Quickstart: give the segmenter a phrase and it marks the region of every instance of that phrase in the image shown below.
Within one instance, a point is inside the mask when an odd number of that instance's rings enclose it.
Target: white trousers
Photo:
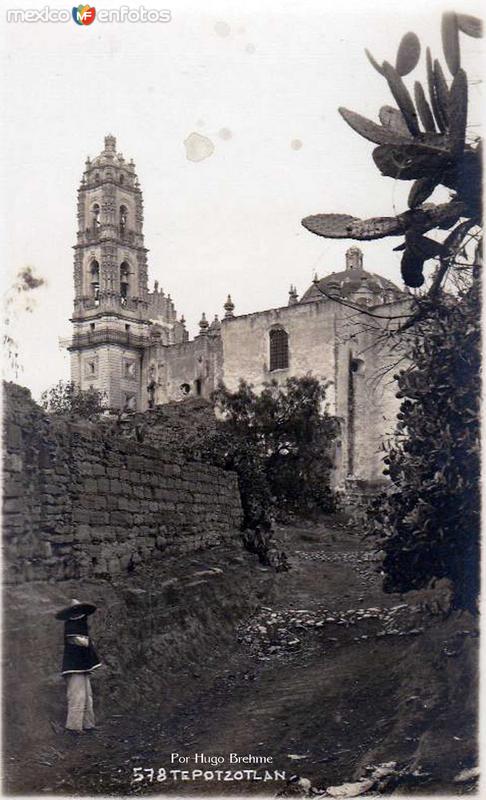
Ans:
[[[95,722],[93,706],[93,698],[89,673],[74,673],[67,676],[67,712],[66,729],[77,731],[88,730],[95,727]]]

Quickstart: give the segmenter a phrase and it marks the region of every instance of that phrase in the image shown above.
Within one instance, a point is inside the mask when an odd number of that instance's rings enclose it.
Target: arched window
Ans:
[[[100,275],[99,264],[97,260],[93,260],[90,265],[91,281],[90,279],[91,295],[96,306],[100,305],[99,304],[99,297],[100,279]]]
[[[130,272],[129,265],[125,260],[120,267],[120,286],[121,304],[126,305],[128,300],[129,292],[129,278]]]
[[[120,185],[123,185],[124,181],[124,177],[123,173],[120,173],[119,177],[119,181]]]
[[[101,223],[100,222],[100,207],[98,203],[95,203],[92,207],[92,228],[94,233],[98,233],[99,228]]]
[[[276,328],[271,330],[269,335],[270,343],[270,371],[288,368],[289,364],[288,335],[286,331],[282,328]]]
[[[119,211],[119,221],[120,233],[122,234],[126,231],[127,227],[128,215],[128,211],[125,205],[121,205]]]

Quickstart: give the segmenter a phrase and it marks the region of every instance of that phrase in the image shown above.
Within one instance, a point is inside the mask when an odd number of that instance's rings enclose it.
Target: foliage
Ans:
[[[13,331],[14,323],[21,312],[31,313],[35,306],[35,300],[32,293],[39,288],[46,285],[45,279],[36,275],[29,265],[17,271],[16,279],[4,296],[4,320],[3,345],[6,358],[4,364],[6,373],[9,372],[16,381],[22,368],[19,357],[19,346]]]
[[[377,499],[368,516],[368,530],[380,534],[384,551],[385,590],[404,591],[426,587],[432,579],[447,578],[454,583],[457,607],[475,609],[479,582],[479,456],[478,452],[479,360],[479,270],[482,262],[481,213],[481,139],[467,139],[468,109],[468,78],[461,66],[460,33],[477,38],[482,35],[482,22],[474,17],[448,12],[442,17],[442,43],[445,61],[453,79],[449,85],[440,62],[426,49],[427,94],[420,82],[415,82],[413,97],[402,79],[417,67],[420,59],[420,42],[413,32],[403,36],[394,66],[387,62],[380,64],[367,52],[371,64],[385,79],[397,106],[382,106],[378,124],[342,107],[339,111],[345,120],[360,135],[376,144],[372,158],[383,176],[414,181],[409,193],[407,210],[395,216],[361,220],[344,214],[319,214],[303,219],[303,226],[323,237],[373,240],[389,236],[404,236],[404,242],[394,249],[402,252],[401,271],[405,285],[416,289],[424,284],[424,264],[432,258],[439,263],[427,294],[416,297],[412,315],[398,330],[405,339],[412,332],[413,342],[409,368],[396,376],[402,404],[395,438],[386,457],[393,489]],[[437,187],[449,192],[449,201],[439,204],[428,202]],[[442,284],[451,272],[456,295],[444,294]],[[468,247],[475,244],[473,259]]]
[[[330,488],[330,474],[332,467],[331,444],[338,431],[337,421],[322,409],[327,387],[308,374],[301,378],[288,378],[282,387],[275,379],[266,385],[258,396],[244,380],[236,393],[228,392],[223,386],[216,392],[215,399],[228,427],[241,436],[252,442],[264,465],[265,476],[272,494],[279,506],[290,508],[309,509],[317,506],[328,510],[333,504]]]
[[[238,391],[232,393],[222,386],[214,393],[214,401],[220,417],[216,430],[197,443],[191,445],[189,454],[219,466],[237,471],[244,513],[244,523],[247,528],[269,528],[275,508],[301,511],[316,508],[332,510],[334,501],[330,486],[330,475],[332,467],[331,446],[338,429],[338,422],[322,409],[327,387],[309,375],[302,378],[289,378],[283,386],[274,381],[266,384],[258,396],[247,382],[241,380]]]
[[[424,315],[420,330],[414,330],[412,365],[397,376],[399,391],[397,396],[402,399],[396,435],[385,459],[393,488],[376,500],[369,512],[367,530],[380,536],[386,556],[383,563],[385,591],[400,592],[426,587],[433,578],[450,578],[455,586],[455,606],[475,611],[479,587],[480,555],[479,549],[480,527],[479,465],[480,339],[480,305],[479,288],[476,281],[462,296],[443,295]]]
[[[400,180],[414,180],[408,199],[409,210],[392,217],[381,217],[362,220],[343,214],[319,214],[307,217],[301,222],[309,231],[324,237],[369,240],[392,236],[405,236],[405,242],[394,249],[403,251],[401,270],[405,285],[418,288],[424,284],[424,264],[429,259],[440,258],[440,266],[436,276],[436,285],[440,284],[450,266],[466,243],[468,232],[481,223],[481,142],[479,138],[472,142],[466,142],[468,99],[468,78],[460,63],[459,31],[474,38],[482,35],[482,22],[474,17],[450,12],[442,16],[442,43],[446,62],[453,80],[449,87],[439,60],[433,60],[429,48],[426,54],[426,63],[429,100],[421,83],[415,82],[413,99],[402,78],[416,68],[420,58],[420,41],[414,33],[406,33],[398,49],[395,67],[386,61],[380,66],[370,53],[366,51],[371,64],[386,80],[397,107],[383,106],[379,111],[380,125],[346,108],[338,109],[345,121],[362,136],[378,145],[373,152],[374,162],[382,174]],[[450,191],[450,201],[437,205],[426,201],[439,185]],[[424,234],[431,231],[451,231],[441,243]]]
[[[87,390],[83,390],[77,385],[73,381],[67,382],[61,380],[54,386],[42,393],[41,400],[41,404],[45,411],[52,414],[62,416],[67,416],[84,419],[89,419],[98,415],[104,411],[106,407],[105,398],[104,394],[97,389],[91,388]]]

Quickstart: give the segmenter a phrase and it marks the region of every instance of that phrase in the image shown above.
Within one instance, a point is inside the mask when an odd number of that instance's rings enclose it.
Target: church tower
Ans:
[[[72,321],[74,329],[70,347],[72,380],[83,389],[93,387],[105,393],[108,404],[112,407],[137,409],[144,405],[141,384],[143,354],[150,341],[149,298],[147,283],[147,254],[143,237],[143,200],[133,161],[127,163],[121,153],[117,153],[115,136],[107,135],[102,153],[92,161],[87,159],[78,194],[78,228],[74,260],[74,277],[75,295]]]

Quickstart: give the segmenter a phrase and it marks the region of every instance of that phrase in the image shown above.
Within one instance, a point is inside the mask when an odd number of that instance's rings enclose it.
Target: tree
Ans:
[[[257,395],[250,384],[241,380],[237,392],[230,392],[222,384],[212,396],[219,418],[215,428],[186,442],[184,452],[187,457],[202,460],[237,473],[244,518],[243,523],[243,542],[248,550],[258,554],[261,562],[281,570],[288,569],[287,557],[273,537],[273,520],[277,510],[300,511],[322,510],[330,511],[335,508],[330,483],[332,465],[332,443],[339,430],[339,422],[323,409],[327,387],[308,374],[302,378],[289,378],[283,386],[274,381],[264,385],[263,391]]]
[[[322,409],[325,399],[327,385],[321,383],[314,377],[307,375],[301,378],[288,378],[284,386],[274,380],[266,384],[262,392],[257,396],[250,385],[241,380],[238,392],[232,393],[223,388],[216,392],[215,400],[226,421],[226,425],[240,435],[251,441],[260,453],[265,466],[265,473],[271,492],[277,503],[291,509],[310,509],[314,507],[330,510],[334,503],[330,487],[330,476],[333,465],[332,454],[332,443],[338,432],[338,421]]]
[[[315,509],[332,510],[334,501],[330,486],[331,471],[333,466],[332,451],[333,441],[338,432],[338,422],[323,407],[327,387],[308,374],[301,378],[289,378],[283,386],[274,381],[266,384],[260,394],[256,394],[250,384],[241,380],[237,392],[231,392],[221,385],[212,398],[220,415],[216,430],[200,441],[190,444],[189,454],[238,473],[246,528],[270,527],[272,516],[276,508],[303,511]]]
[[[380,125],[346,108],[338,109],[345,121],[363,137],[378,145],[373,152],[374,162],[382,174],[398,180],[414,180],[408,199],[409,210],[391,217],[380,217],[363,220],[344,214],[319,214],[307,217],[301,223],[319,237],[372,240],[389,236],[403,236],[405,241],[394,249],[403,251],[401,271],[406,286],[417,288],[424,284],[424,263],[437,258],[439,263],[429,294],[436,295],[450,267],[454,265],[461,254],[467,266],[467,245],[472,236],[478,241],[473,263],[478,267],[481,257],[481,241],[479,230],[482,209],[481,140],[467,141],[468,83],[466,72],[461,68],[459,33],[478,38],[482,35],[482,22],[475,17],[451,12],[442,16],[442,40],[445,59],[453,80],[449,87],[440,63],[427,48],[426,61],[429,100],[421,83],[414,82],[414,101],[402,78],[413,71],[419,62],[421,49],[418,37],[410,32],[403,37],[398,49],[395,67],[386,61],[380,66],[367,50],[366,53],[372,65],[386,80],[398,108],[386,105],[379,110]],[[449,202],[437,204],[427,201],[439,185],[449,191]],[[434,238],[424,235],[432,231],[440,237]]]
[[[426,587],[433,578],[449,578],[454,585],[456,607],[477,611],[480,574],[480,493],[478,480],[480,465],[479,420],[480,390],[480,296],[478,284],[458,296],[445,295],[431,308],[415,333],[411,365],[396,376],[402,401],[396,433],[385,458],[392,488],[376,499],[368,512],[367,531],[378,535],[386,555],[383,563],[385,591],[400,592]]]
[[[68,416],[77,418],[88,419],[97,416],[106,409],[105,395],[97,389],[91,388],[87,390],[83,390],[77,385],[73,381],[67,382],[61,380],[54,386],[42,393],[41,400],[41,404],[45,411],[51,414],[59,416]]]

